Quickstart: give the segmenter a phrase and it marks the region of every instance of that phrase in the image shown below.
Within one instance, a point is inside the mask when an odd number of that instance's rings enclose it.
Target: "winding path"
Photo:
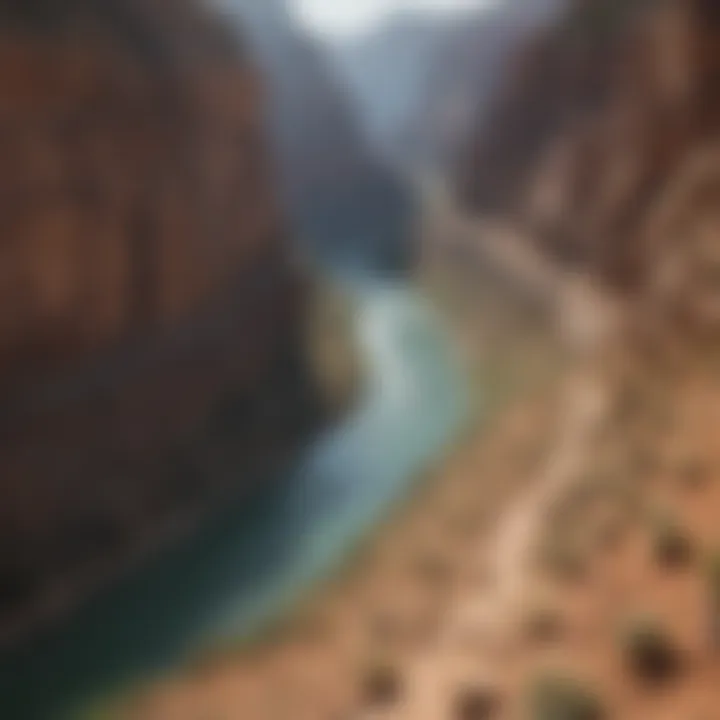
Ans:
[[[525,600],[531,594],[535,580],[535,548],[550,506],[578,480],[599,428],[605,423],[613,396],[610,376],[598,370],[599,358],[619,330],[619,308],[588,279],[567,274],[542,255],[521,232],[505,224],[464,217],[440,187],[431,194],[430,228],[442,227],[442,241],[476,253],[480,261],[491,264],[519,286],[536,293],[539,301],[546,302],[558,324],[561,339],[577,360],[560,393],[559,421],[554,447],[533,483],[518,495],[499,519],[494,535],[478,549],[478,561],[488,569],[492,584],[470,597],[463,595],[443,620],[436,644],[418,657],[410,670],[411,697],[398,716],[414,720],[435,720],[446,715],[449,694],[468,669],[462,659],[469,637],[481,639],[481,648],[473,648],[471,678],[492,683],[497,654],[512,641]]]

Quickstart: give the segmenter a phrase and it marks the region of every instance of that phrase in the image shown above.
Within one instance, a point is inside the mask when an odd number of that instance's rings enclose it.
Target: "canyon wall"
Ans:
[[[716,280],[720,250],[720,167],[718,145],[720,130],[720,96],[717,91],[720,63],[720,26],[717,4],[707,0],[666,0],[623,2],[573,0],[555,25],[533,37],[516,57],[488,115],[477,127],[474,139],[458,172],[458,188],[466,206],[478,212],[509,216],[529,228],[542,248],[567,265],[592,271],[610,287],[642,307],[647,326],[651,316],[664,325],[703,336],[716,335],[720,327],[720,299]]]
[[[228,24],[236,20],[248,26],[248,41],[267,80],[267,113],[269,133],[274,149],[276,176],[282,188],[285,209],[313,252],[324,258],[349,258],[358,262],[367,261],[376,266],[404,270],[411,263],[412,197],[399,176],[373,151],[354,110],[350,94],[318,43],[303,34],[292,17],[286,0],[226,0]]]
[[[239,43],[216,20],[189,0],[1,0],[0,13],[0,205],[4,227],[0,253],[0,622],[16,613],[52,611],[54,599],[74,595],[67,589],[141,553],[172,527],[178,527],[253,484],[251,470],[295,441],[316,409],[302,354],[303,282],[292,262],[270,177],[263,134],[262,92],[259,78]]]
[[[421,70],[419,87],[412,111],[401,126],[395,142],[408,159],[417,166],[444,173],[464,155],[468,139],[476,125],[482,121],[488,105],[503,82],[505,65],[531,33],[547,23],[557,9],[558,0],[505,0],[498,4],[451,15],[444,23],[441,17],[430,15],[427,21],[436,39],[435,46],[428,55],[425,68]]]

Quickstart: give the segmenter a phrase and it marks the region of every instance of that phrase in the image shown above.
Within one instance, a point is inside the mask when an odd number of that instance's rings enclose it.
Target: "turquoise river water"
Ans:
[[[159,672],[207,645],[227,637],[245,637],[289,608],[320,579],[328,574],[379,521],[406,496],[423,471],[440,455],[460,429],[467,415],[466,388],[441,324],[424,298],[405,283],[371,280],[351,284],[357,303],[356,334],[367,372],[363,392],[353,409],[335,426],[311,442],[287,476],[241,508],[224,514],[187,542],[160,557],[85,608],[60,630],[39,639],[33,646],[0,663],[0,716],[5,720],[53,720],[73,716],[88,699]]]

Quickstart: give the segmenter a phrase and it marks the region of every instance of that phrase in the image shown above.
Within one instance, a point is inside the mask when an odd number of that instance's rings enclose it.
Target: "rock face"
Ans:
[[[443,170],[456,154],[482,111],[487,100],[499,81],[505,60],[528,34],[552,14],[559,0],[506,0],[496,5],[452,12],[400,9],[377,28],[350,39],[344,38],[332,44],[332,51],[341,71],[355,95],[373,140],[385,155],[412,171]]]
[[[566,262],[588,268],[614,289],[627,294],[662,324],[713,335],[720,331],[719,290],[716,282],[720,244],[718,135],[720,131],[720,95],[716,92],[720,68],[720,22],[716,3],[705,0],[650,2],[574,1],[555,26],[535,37],[519,56],[485,123],[478,129],[474,144],[460,172],[460,191],[466,203],[478,211],[511,215],[530,226],[547,251]]]
[[[409,239],[412,217],[411,197],[398,176],[373,153],[352,111],[351,99],[320,48],[293,26],[285,0],[226,0],[233,14],[248,26],[249,42],[268,83],[268,119],[275,152],[277,176],[284,190],[285,207],[296,225],[321,255],[345,256],[383,266],[405,268],[413,259]]]
[[[0,274],[0,619],[35,607],[41,616],[46,599],[142,552],[173,526],[180,526],[250,484],[247,463],[277,452],[296,436],[311,400],[300,349],[303,285],[290,262],[270,183],[262,135],[262,117],[257,77],[236,41],[190,0],[3,0],[0,4],[0,204],[4,220]]]
[[[383,155],[404,163],[406,159],[406,149],[403,136],[410,122],[417,115],[426,80],[446,38],[457,28],[459,21],[451,14],[449,18],[420,11],[399,10],[378,27],[355,36],[339,38],[330,45],[332,55],[353,96],[374,145],[380,148]]]
[[[490,9],[484,9],[468,17],[463,17],[445,29],[436,51],[430,61],[413,116],[404,128],[406,136],[405,151],[409,156],[423,158],[428,166],[442,171],[456,163],[472,131],[473,125],[483,116],[487,104],[502,80],[504,66],[512,54],[549,11],[545,3],[536,0],[532,4],[507,1]]]

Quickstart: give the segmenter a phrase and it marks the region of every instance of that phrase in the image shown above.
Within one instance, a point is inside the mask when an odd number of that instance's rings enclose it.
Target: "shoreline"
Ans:
[[[387,512],[369,536],[365,538],[335,572],[317,584],[285,619],[260,631],[253,641],[229,642],[194,657],[166,676],[151,680],[149,687],[127,695],[122,703],[127,713],[119,712],[118,717],[174,719],[182,706],[194,707],[185,691],[193,689],[204,713],[199,686],[233,676],[240,686],[249,678],[262,676],[262,667],[281,665],[301,646],[319,644],[335,624],[348,637],[328,652],[334,667],[346,669],[336,681],[347,690],[347,682],[363,664],[369,648],[364,648],[368,633],[367,622],[388,626],[412,624],[397,617],[403,612],[387,610],[388,617],[371,620],[359,618],[365,611],[361,608],[346,608],[360,598],[375,598],[380,605],[408,602],[429,623],[429,615],[439,612],[437,592],[431,587],[418,594],[402,589],[406,582],[397,562],[433,566],[432,552],[414,546],[419,536],[441,536],[454,522],[458,525],[447,534],[467,539],[487,528],[490,515],[508,501],[516,482],[508,482],[506,487],[491,477],[482,483],[483,475],[499,474],[498,459],[487,459],[488,468],[477,473],[483,463],[477,456],[493,452],[490,446],[499,444],[508,456],[518,452],[511,438],[525,424],[526,442],[537,447],[524,450],[528,460],[538,455],[537,426],[546,424],[543,420],[523,421],[528,412],[544,415],[551,406],[559,366],[550,359],[544,368],[536,367],[536,378],[519,378],[526,355],[521,345],[545,344],[550,336],[544,329],[528,343],[524,337],[504,337],[504,343],[495,343],[479,362],[482,367],[471,367],[479,359],[467,358],[466,370],[473,371],[475,383],[486,374],[495,375],[493,392],[480,392],[484,415],[479,421],[473,412],[441,458],[416,479],[411,490]],[[437,565],[462,565],[462,552],[448,550],[447,556]],[[252,698],[243,696],[226,707],[252,707]],[[554,356],[558,349],[547,344],[537,354]],[[395,565],[395,579],[376,566]],[[437,508],[446,504],[455,507],[444,516]],[[399,634],[419,632],[419,628],[406,627]],[[419,558],[398,560],[405,553]],[[424,620],[416,616],[415,622],[421,626]],[[457,569],[461,577],[470,571]],[[296,717],[317,719],[311,714]],[[432,297],[434,289],[424,288]],[[422,567],[411,571],[423,574]]]
[[[253,618],[257,602],[274,604],[267,597],[282,586],[299,581],[331,550],[334,537],[368,525],[369,513],[378,518],[375,509],[384,504],[386,511],[382,513],[386,525],[404,504],[399,498],[414,481],[414,475],[407,470],[425,463],[459,421],[463,385],[450,369],[452,363],[439,343],[442,332],[416,293],[403,290],[370,297],[362,318],[361,338],[376,362],[369,380],[374,400],[360,404],[360,413],[326,438],[323,434],[307,465],[302,463],[298,486],[288,495],[280,494],[262,511],[277,519],[257,536],[252,518],[231,522],[233,527],[211,532],[201,546],[184,560],[182,578],[160,567],[139,579],[142,586],[127,589],[117,602],[110,597],[82,625],[65,633],[78,654],[60,637],[7,675],[8,702],[23,707],[53,707],[58,716],[82,717],[85,707],[94,715],[108,713],[148,682],[162,682],[173,670],[193,662],[199,655],[184,652],[199,637],[198,647],[208,646],[229,627],[228,642],[235,649],[248,643],[235,642],[233,628],[240,627],[248,611]],[[156,640],[163,644],[168,632],[182,631],[169,649],[168,662],[155,663]],[[386,395],[387,384],[402,366],[407,373],[403,393]],[[259,588],[252,579],[254,571],[245,567],[247,557],[256,557],[266,568]],[[312,539],[310,529],[321,525],[331,544],[323,550]],[[338,489],[346,486],[351,503],[332,492],[327,496],[326,480],[335,477]],[[158,617],[155,599],[173,593],[164,601],[181,605]],[[132,634],[137,622],[154,623],[146,629],[151,639],[147,642]],[[267,557],[242,549],[254,547],[252,537],[269,544]],[[284,580],[286,560],[297,554],[304,566],[290,571]],[[106,654],[116,646],[120,659],[107,662]],[[32,682],[40,682],[44,690],[33,695]],[[368,450],[380,453],[365,466]],[[277,555],[277,541],[290,552]],[[129,628],[123,623],[124,607],[127,604]],[[145,678],[131,668],[147,668]],[[178,570],[181,552],[170,565]],[[251,570],[247,593],[245,569]],[[155,621],[145,603],[155,607]],[[58,662],[69,667],[57,673]],[[326,587],[336,575],[316,587]],[[415,421],[408,413],[422,413]],[[318,511],[307,511],[319,501]],[[343,512],[338,523],[335,508]],[[185,593],[182,582],[192,583]],[[437,392],[426,391],[429,382]]]
[[[536,429],[551,402],[547,389],[504,410],[491,427],[469,430],[437,470],[418,482],[410,496],[394,510],[332,575],[320,583],[290,615],[251,642],[232,643],[192,658],[169,674],[151,680],[149,685],[121,700],[117,718],[160,720],[184,717],[181,712],[209,707],[222,709],[257,707],[258,717],[262,717],[262,702],[249,686],[245,695],[241,685],[257,680],[255,691],[260,695],[281,680],[275,673],[299,654],[310,671],[316,662],[316,678],[344,689],[345,703],[355,701],[353,686],[374,659],[412,655],[431,638],[434,625],[456,592],[473,592],[472,588],[486,581],[483,567],[467,560],[468,552],[486,546],[493,515],[502,512],[520,487],[517,477],[498,476],[478,493],[474,482],[467,483],[468,469],[476,467],[478,454],[491,452],[494,444],[504,458],[489,461],[488,474],[496,473],[518,449],[515,441],[531,405],[538,416],[533,423],[525,452],[529,458],[538,453]],[[304,720],[317,717],[312,697],[304,697],[309,708],[291,716]],[[314,700],[323,703],[329,700],[325,685],[316,685]],[[225,702],[215,683],[223,684],[230,683],[227,692],[238,696]],[[313,695],[300,689],[306,680],[297,680],[294,686],[301,696]],[[430,585],[413,591],[407,586],[417,581]],[[288,668],[286,672],[303,674],[302,667]],[[346,709],[338,697],[337,710]]]

